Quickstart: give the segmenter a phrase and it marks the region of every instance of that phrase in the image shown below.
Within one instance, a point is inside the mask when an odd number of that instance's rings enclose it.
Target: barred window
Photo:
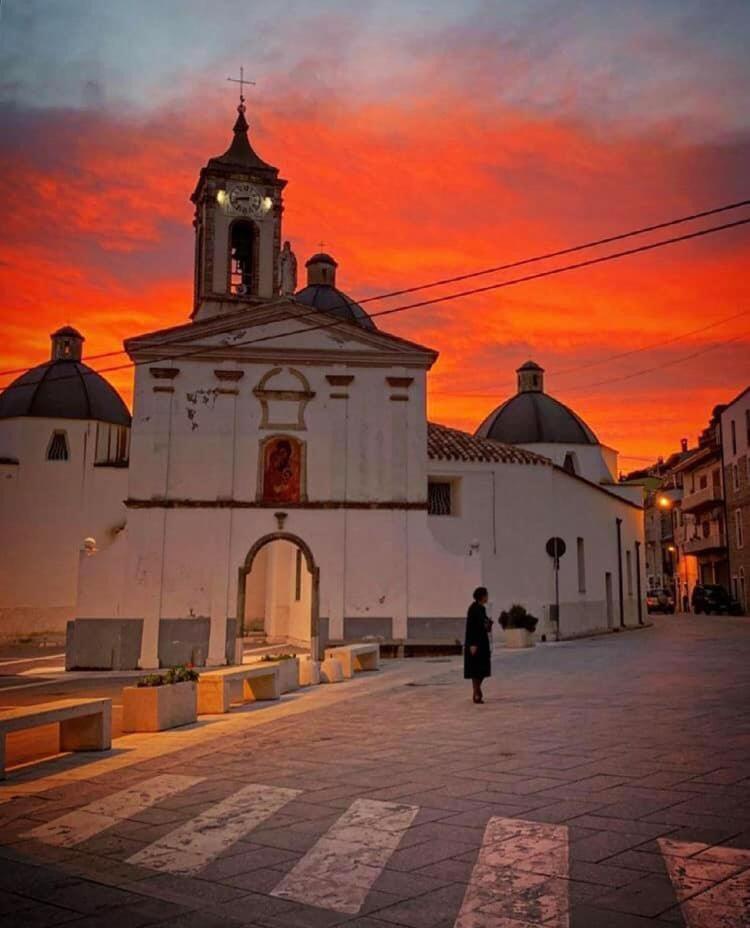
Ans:
[[[69,451],[66,433],[61,431],[56,431],[53,434],[48,447],[47,454],[47,460],[56,461],[69,459]]]
[[[452,484],[448,481],[428,481],[428,513],[431,515],[451,515],[453,511],[452,488]]]

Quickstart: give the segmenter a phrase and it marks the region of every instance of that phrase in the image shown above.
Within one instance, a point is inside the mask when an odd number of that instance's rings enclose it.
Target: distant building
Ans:
[[[750,589],[747,582],[750,577],[750,386],[725,407],[721,414],[721,426],[727,523],[727,536],[729,555],[729,568],[732,594],[740,601],[746,613],[750,608]]]
[[[676,522],[675,542],[678,552],[680,585],[682,594],[690,595],[696,582],[721,585],[729,589],[729,556],[726,533],[721,442],[721,415],[725,406],[716,406],[710,421],[699,437],[698,447],[674,467],[674,474],[682,480],[683,494]]]
[[[646,578],[649,590],[665,588],[678,595],[675,585],[678,557],[675,535],[680,518],[680,504],[682,497],[682,476],[674,471],[677,464],[692,454],[688,449],[688,440],[684,437],[681,441],[681,450],[672,454],[666,459],[660,458],[651,466],[626,474],[620,482],[625,485],[639,485],[643,487],[644,503],[644,534]]]

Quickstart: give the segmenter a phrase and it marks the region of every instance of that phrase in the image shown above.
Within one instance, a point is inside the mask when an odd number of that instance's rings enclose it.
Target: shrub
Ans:
[[[501,612],[499,619],[501,625],[503,629],[516,629],[521,628],[533,633],[538,623],[538,618],[528,613],[524,606],[517,604],[513,604],[508,611]]]
[[[164,677],[167,684],[175,684],[185,682],[197,682],[199,678],[199,673],[192,668],[182,665],[169,669]]]
[[[293,659],[297,657],[297,655],[290,653],[282,653],[280,654],[268,654],[263,656],[262,661],[267,662],[276,662],[286,660]]]
[[[199,675],[194,669],[180,665],[180,666],[168,669],[165,674],[149,674],[138,679],[136,683],[136,687],[155,687],[180,683],[185,682],[195,682],[199,679]]]

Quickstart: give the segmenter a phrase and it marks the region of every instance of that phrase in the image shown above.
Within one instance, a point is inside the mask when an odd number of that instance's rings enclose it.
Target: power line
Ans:
[[[700,334],[724,324],[750,314],[750,309],[716,321],[701,327],[663,340],[657,343],[623,352],[604,358],[585,363],[566,369],[549,372],[554,376],[561,376],[606,363],[645,352],[662,348],[667,345],[673,344],[693,335]]]
[[[664,246],[694,239],[750,223],[750,218],[746,218],[646,244],[606,255],[596,257],[500,282],[408,304],[372,313],[371,317],[385,316],[454,300],[560,274],[660,248]],[[206,346],[201,347],[179,354],[168,354],[161,357],[126,363],[83,373],[102,374],[137,366],[187,358],[205,352]],[[343,321],[337,318],[326,322],[283,333],[277,333],[233,343],[232,347],[242,347],[293,335],[340,326]],[[11,385],[4,388],[2,392],[12,389],[23,388],[32,384]],[[67,379],[61,376],[56,382]],[[321,310],[315,310],[313,314],[319,314]]]
[[[554,376],[559,376],[571,373],[576,373],[582,370],[640,353],[662,348],[666,345],[672,344],[690,336],[704,332],[733,320],[750,315],[750,310],[745,310],[741,312],[693,330],[653,344],[581,364],[559,371],[550,371],[545,373]],[[434,390],[430,392],[435,395],[447,395],[480,398],[491,398],[497,396],[496,392],[491,393],[467,391]]]
[[[569,388],[568,392],[578,392],[600,386],[631,379],[691,360],[702,355],[750,337],[749,331],[728,339],[706,346],[688,355],[675,359],[663,362],[657,365],[624,375],[607,379],[593,383]]]
[[[570,254],[663,229],[750,205],[750,198],[662,222],[553,251],[497,266],[397,290],[355,300],[359,304],[387,299],[495,273]],[[124,349],[89,355],[87,361],[99,360],[127,353]],[[28,367],[0,371],[0,376],[8,376],[26,372]],[[342,302],[341,308],[345,308],[347,304]],[[316,311],[311,311],[309,315],[314,315]]]
[[[743,200],[735,203],[725,205],[700,212],[603,238],[590,242],[567,247],[559,250],[497,266],[395,291],[387,294],[370,297],[356,301],[361,304],[420,291],[426,289],[487,275],[541,261],[563,256],[591,248],[685,223],[709,216],[750,205],[750,200]]]

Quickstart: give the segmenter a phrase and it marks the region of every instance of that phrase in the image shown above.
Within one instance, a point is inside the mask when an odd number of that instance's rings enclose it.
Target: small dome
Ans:
[[[55,359],[33,368],[13,381],[0,395],[0,419],[25,416],[36,417],[97,420],[130,427],[131,417],[123,401],[115,389],[100,375],[79,360],[71,359]]]
[[[316,253],[307,260],[305,264],[306,267],[310,267],[310,265],[322,263],[332,265],[337,268],[338,264],[333,257],[326,253]]]
[[[312,308],[328,313],[345,321],[352,322],[368,330],[375,330],[376,326],[365,310],[345,294],[334,286],[327,284],[310,284],[293,295],[295,300]]]
[[[370,330],[375,330],[376,327],[369,315],[354,301],[336,287],[336,271],[338,264],[333,257],[325,253],[316,253],[305,264],[308,271],[307,278],[307,286],[296,293],[294,299],[299,302]]]
[[[581,418],[568,407],[545,393],[538,391],[530,390],[525,392],[520,392],[493,411],[478,428],[475,434],[479,437],[492,439],[508,444],[556,443],[599,445],[597,437]]]

